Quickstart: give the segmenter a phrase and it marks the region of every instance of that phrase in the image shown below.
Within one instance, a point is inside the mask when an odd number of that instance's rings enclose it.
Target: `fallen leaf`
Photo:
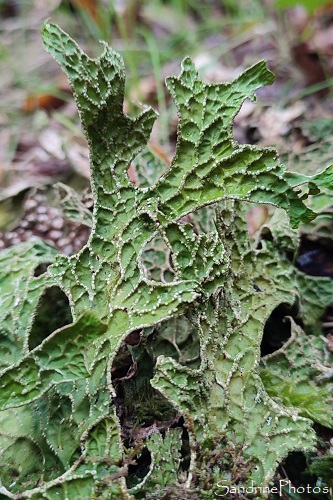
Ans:
[[[48,110],[52,109],[56,109],[62,106],[66,102],[61,98],[57,97],[54,95],[47,93],[39,93],[41,94],[33,95],[29,94],[27,95],[23,104],[23,110],[28,113],[32,112],[38,109],[44,109]]]

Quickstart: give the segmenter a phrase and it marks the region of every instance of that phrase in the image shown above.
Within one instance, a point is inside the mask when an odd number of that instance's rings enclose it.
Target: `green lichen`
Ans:
[[[201,450],[207,438],[215,440],[217,436],[227,437],[222,447],[241,448],[241,455],[248,464],[248,473],[256,484],[265,484],[272,478],[278,462],[290,451],[297,449],[310,449],[314,442],[314,434],[309,420],[304,419],[296,406],[287,408],[269,397],[262,382],[259,371],[261,341],[266,321],[281,302],[292,305],[299,292],[292,267],[287,261],[277,262],[277,253],[266,248],[258,250],[250,248],[247,231],[241,208],[229,205],[218,212],[217,222],[219,238],[223,244],[229,264],[224,274],[224,285],[213,293],[208,299],[189,308],[187,316],[197,329],[201,347],[201,364],[199,369],[192,369],[181,365],[172,359],[161,356],[157,362],[157,372],[151,384],[159,390],[186,416],[191,424],[193,446]]]
[[[88,498],[165,498],[181,490],[183,495],[215,495],[211,487],[222,472],[231,480],[245,483],[251,479],[266,485],[272,478],[278,463],[291,451],[313,449],[314,437],[311,424],[316,408],[303,412],[295,398],[278,400],[267,388],[277,374],[266,359],[265,386],[260,376],[260,345],[266,321],[280,303],[292,305],[300,299],[305,325],[317,327],[321,312],[332,297],[332,286],[326,282],[308,280],[283,259],[276,263],[278,245],[263,244],[260,250],[249,245],[242,202],[269,203],[285,210],[293,227],[312,220],[316,215],[303,201],[318,188],[330,184],[331,167],[312,178],[286,173],[273,149],[238,144],[232,137],[232,121],[246,98],[255,99],[255,90],[274,80],[263,61],[255,65],[231,83],[208,85],[202,81],[189,57],[183,62],[180,76],[167,78],[167,85],[179,113],[177,149],[168,169],[145,148],[157,113],[148,107],[132,119],[123,112],[125,77],[122,58],[103,43],[103,55],[91,60],[64,31],[47,22],[43,28],[44,44],[68,76],[90,150],[92,191],[94,199],[92,219],[66,188],[60,186],[68,214],[92,227],[88,242],[76,255],[64,256],[38,241],[8,249],[1,256],[1,343],[6,352],[0,372],[0,444],[2,473],[0,494],[8,498]],[[124,341],[132,332],[139,332],[152,359],[157,359],[152,385],[172,410],[182,417],[189,436],[185,438],[180,429],[166,429],[163,436],[156,431],[137,447],[147,448],[151,458],[145,477],[132,490],[125,480],[130,476],[115,401],[116,392],[111,380],[112,367]],[[67,297],[72,318],[53,331],[43,331],[37,314],[46,290],[56,287]],[[137,170],[139,185],[132,184],[127,172],[133,162]],[[297,241],[286,220],[283,242]],[[320,286],[303,298],[302,286]],[[142,346],[130,351],[139,363]],[[242,470],[237,479],[233,471],[238,463]]]

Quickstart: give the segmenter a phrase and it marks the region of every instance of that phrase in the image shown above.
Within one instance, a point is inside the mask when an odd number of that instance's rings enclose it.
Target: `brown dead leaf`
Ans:
[[[70,0],[71,5],[72,4],[76,7],[85,11],[89,16],[90,17],[96,21],[98,20],[98,14],[97,10],[98,6],[98,1],[96,0]]]
[[[250,237],[251,236],[252,236],[259,230],[261,226],[267,222],[269,215],[268,208],[265,206],[255,206],[248,212],[247,217],[247,224]]]
[[[317,16],[321,16],[324,14],[329,13],[327,14],[332,14],[333,8],[333,2],[327,2],[326,4],[319,7],[315,10],[315,15]]]
[[[127,171],[128,176],[130,180],[134,185],[138,185],[138,179],[137,175],[136,170],[133,164],[131,164]]]
[[[149,144],[150,149],[151,149],[156,156],[160,159],[168,166],[170,166],[170,160],[166,153],[162,148],[161,146],[155,143],[150,141]]]
[[[295,121],[296,120],[301,118],[306,112],[305,102],[297,101],[284,109],[274,106],[264,109],[257,107],[254,109],[252,115],[243,119],[243,126],[247,126],[248,132],[252,129],[256,131],[260,144],[266,146],[275,146],[283,141],[285,136],[289,134]]]
[[[27,95],[23,104],[23,110],[28,113],[32,112],[38,109],[46,109],[44,110],[56,109],[62,106],[65,101],[61,98],[57,97],[54,95],[47,93],[39,93],[41,94],[33,95],[29,94]]]
[[[318,51],[311,47],[311,44],[303,42],[291,47],[291,53],[295,63],[297,64],[302,71],[306,81],[306,85],[314,85],[318,83],[322,82],[326,80],[326,75]],[[326,96],[330,91],[326,88],[318,91],[317,94],[322,97]]]
[[[24,100],[23,105],[23,111],[28,113],[33,112],[39,109],[43,109],[47,110],[56,109],[64,105],[67,101],[66,97],[71,94],[71,90],[68,81],[66,77],[63,73],[59,73],[56,78],[56,88],[54,93],[41,90],[36,92],[28,92]]]

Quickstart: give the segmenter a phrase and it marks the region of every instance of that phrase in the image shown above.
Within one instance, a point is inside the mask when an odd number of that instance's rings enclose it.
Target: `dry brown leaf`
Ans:
[[[166,153],[161,146],[155,143],[150,141],[149,144],[150,149],[151,149],[156,156],[160,159],[168,166],[170,166],[170,160]]]
[[[249,235],[252,236],[260,229],[260,227],[268,221],[269,214],[268,209],[266,206],[255,206],[248,212],[247,217],[247,225],[248,227]]]
[[[326,75],[319,55],[317,51],[313,49],[309,43],[302,42],[291,48],[291,53],[295,62],[300,68],[304,74],[305,80],[307,85],[314,85],[318,83],[322,82],[326,80]],[[330,91],[326,88],[325,88],[318,91],[317,94],[322,97],[327,95]]]
[[[96,21],[98,20],[98,1],[96,0],[70,0],[70,1],[74,6],[83,10],[93,19]]]
[[[64,100],[51,94],[47,93],[42,93],[33,95],[28,94],[25,99],[23,105],[23,110],[26,112],[32,112],[38,109],[46,109],[44,110],[56,109],[60,107],[64,104]]]

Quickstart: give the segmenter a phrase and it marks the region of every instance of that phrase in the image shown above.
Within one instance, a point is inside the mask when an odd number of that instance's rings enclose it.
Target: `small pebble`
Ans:
[[[54,240],[52,241],[59,240],[62,236],[62,232],[57,230],[50,230],[48,234],[49,239]]]
[[[21,238],[17,236],[17,237],[12,238],[11,240],[11,244],[14,245],[20,243],[21,243]]]
[[[64,248],[67,244],[68,246],[69,240],[67,238],[63,238],[59,240],[58,241],[57,243],[60,248]]]
[[[67,245],[63,250],[67,255],[71,255],[73,252],[73,246],[71,245]]]
[[[47,224],[43,223],[37,223],[35,227],[36,231],[38,231],[42,233],[45,233],[49,230],[49,226]]]
[[[38,204],[36,200],[31,198],[27,199],[27,200],[24,205],[24,208],[26,211],[30,211],[36,208]]]
[[[50,221],[51,227],[55,229],[62,229],[64,225],[64,221],[62,217],[59,216]]]
[[[26,220],[26,221],[31,222],[35,222],[36,218],[36,214],[34,213],[29,213],[28,215],[27,213]]]
[[[46,214],[47,212],[47,207],[46,207],[42,205],[37,208],[37,213],[40,214]]]
[[[38,213],[37,216],[37,221],[41,223],[48,222],[49,220],[49,216],[46,214],[42,214]]]
[[[57,209],[53,207],[49,207],[48,212],[50,219],[53,219],[59,216],[60,215],[60,211]]]

